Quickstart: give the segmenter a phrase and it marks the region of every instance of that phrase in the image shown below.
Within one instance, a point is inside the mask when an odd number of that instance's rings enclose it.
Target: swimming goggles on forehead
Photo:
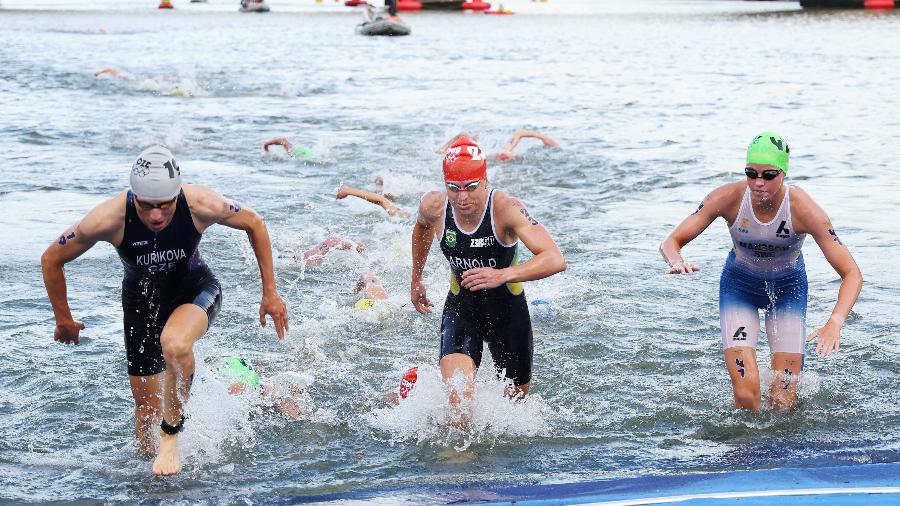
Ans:
[[[760,175],[754,168],[746,167],[744,172],[747,177],[751,179],[756,179],[761,176],[765,180],[769,181],[774,179],[780,175],[781,171],[776,169],[768,170],[763,171]]]
[[[481,183],[481,180],[477,180],[463,185],[459,185],[452,183],[446,183],[447,189],[452,192],[456,193],[462,191],[472,192],[478,188]]]
[[[167,210],[174,206],[177,200],[177,196],[169,200],[164,202],[158,203],[151,203],[142,201],[136,198],[134,199],[137,205],[143,210],[150,210],[154,209]]]

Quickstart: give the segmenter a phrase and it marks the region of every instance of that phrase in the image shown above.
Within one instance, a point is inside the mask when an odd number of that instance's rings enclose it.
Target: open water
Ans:
[[[465,489],[478,484],[551,483],[642,475],[897,461],[900,457],[900,361],[898,249],[900,15],[874,12],[805,12],[788,2],[689,1],[505,2],[518,16],[410,13],[411,37],[381,40],[353,35],[360,14],[338,4],[273,0],[270,15],[239,15],[234,2],[181,3],[171,12],[158,12],[153,1],[3,1],[0,10],[0,274],[0,502],[25,503],[158,500],[252,501],[304,496],[434,502],[466,498]],[[143,146],[160,141],[174,149],[186,181],[209,185],[262,213],[273,237],[279,288],[291,311],[291,331],[282,343],[256,322],[261,287],[253,255],[244,234],[220,226],[209,230],[200,248],[225,288],[225,303],[216,324],[197,345],[198,371],[182,445],[184,470],[177,478],[157,479],[133,450],[132,403],[126,375],[119,299],[121,268],[113,247],[102,243],[66,268],[73,315],[87,324],[81,345],[69,348],[52,341],[53,318],[41,279],[39,255],[58,234],[98,203],[126,187],[131,163]],[[756,132],[778,130],[790,141],[793,157],[789,182],[803,187],[826,209],[867,278],[862,295],[844,330],[841,353],[825,359],[807,351],[800,408],[790,414],[736,412],[721,356],[717,312],[718,276],[730,245],[725,225],[719,221],[685,250],[704,270],[693,276],[667,277],[657,244],[715,186],[741,177],[743,149]],[[439,314],[449,270],[433,246],[425,280],[437,314],[422,318],[408,303],[411,219],[391,218],[369,203],[334,200],[339,183],[370,189],[379,174],[400,206],[413,210],[423,192],[440,188],[438,145],[462,129],[478,133],[483,147],[494,153],[517,128],[539,129],[561,142],[557,151],[524,141],[519,161],[489,167],[490,183],[519,197],[556,238],[570,263],[567,272],[526,286],[527,296],[551,301],[553,317],[535,320],[534,393],[522,404],[502,399],[503,386],[482,368],[471,431],[448,427],[437,369]],[[302,387],[303,421],[286,420],[253,395],[230,396],[215,364],[233,353],[246,357],[278,388]],[[804,248],[810,280],[809,325],[824,323],[836,298],[838,278],[811,239]],[[303,269],[294,255],[329,234],[365,242],[364,253],[336,252],[316,269]],[[353,309],[352,285],[368,267],[378,271],[393,299],[372,312]],[[395,409],[379,402],[410,365],[420,365],[420,381],[410,398]],[[264,140],[283,135],[314,151],[309,161],[262,153]],[[131,78],[94,78],[95,71],[112,65]],[[760,363],[770,355],[762,339]]]

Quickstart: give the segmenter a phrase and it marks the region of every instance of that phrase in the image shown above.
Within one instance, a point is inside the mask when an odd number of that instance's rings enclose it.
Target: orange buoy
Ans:
[[[895,0],[864,0],[864,7],[868,9],[891,9],[895,8]]]
[[[158,7],[160,9],[171,9],[174,7],[173,6],[170,0],[161,0],[161,1]]]
[[[482,11],[490,9],[491,5],[490,3],[477,0],[473,0],[471,1],[465,1],[461,7],[463,10]]]
[[[397,2],[397,9],[400,11],[412,11],[421,10],[422,6],[421,2],[413,0],[401,0]]]

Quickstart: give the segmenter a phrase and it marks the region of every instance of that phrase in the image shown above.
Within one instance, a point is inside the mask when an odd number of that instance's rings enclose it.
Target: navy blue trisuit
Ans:
[[[222,292],[219,282],[202,259],[198,248],[202,235],[195,227],[189,207],[183,191],[179,192],[175,212],[171,223],[159,232],[153,232],[142,223],[137,215],[133,193],[129,190],[126,201],[125,230],[122,242],[116,249],[124,267],[124,278],[122,284],[122,303],[124,314],[124,329],[128,374],[132,376],[148,376],[163,372],[166,368],[159,337],[170,315],[180,305],[193,303],[205,311],[211,325],[221,306]]]
[[[533,351],[533,338],[530,316],[522,282],[507,283],[499,287],[472,292],[460,286],[462,273],[472,268],[485,267],[502,269],[519,263],[518,243],[504,244],[496,232],[494,225],[493,210],[494,190],[491,190],[483,216],[477,228],[468,232],[458,226],[451,203],[446,204],[442,230],[439,235],[441,251],[448,260],[451,268],[450,290],[446,299],[442,316],[440,357],[455,353],[462,353],[472,358],[476,366],[480,366],[484,341],[488,345],[498,373],[511,380],[517,387],[531,382]]]

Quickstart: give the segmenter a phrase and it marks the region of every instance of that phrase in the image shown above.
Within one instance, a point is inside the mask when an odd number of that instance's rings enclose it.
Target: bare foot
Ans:
[[[178,435],[172,435],[161,433],[159,453],[153,465],[153,473],[158,476],[169,476],[177,474],[181,470],[178,442]]]

